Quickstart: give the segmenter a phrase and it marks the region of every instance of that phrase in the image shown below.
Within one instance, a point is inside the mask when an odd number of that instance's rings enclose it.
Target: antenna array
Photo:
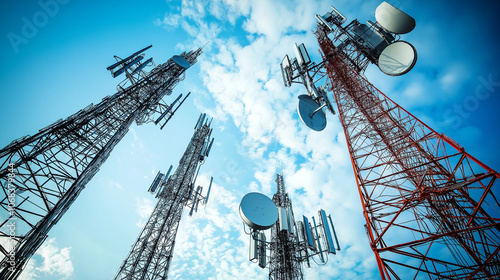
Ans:
[[[261,268],[269,267],[269,279],[278,280],[284,280],[303,279],[303,274],[301,264],[305,263],[310,268],[310,259],[319,258],[317,262],[325,264],[328,260],[328,254],[335,254],[340,248],[336,235],[331,216],[327,216],[324,210],[319,211],[320,219],[318,225],[313,216],[312,225],[304,215],[303,221],[295,221],[291,200],[285,190],[283,175],[276,174],[277,191],[272,200],[259,193],[250,193],[244,196],[240,205],[240,215],[244,223],[251,228],[250,235],[250,249],[249,260],[258,263]],[[266,241],[264,230],[271,228],[271,241]],[[268,248],[270,253],[268,263],[267,252]]]
[[[384,1],[377,9],[375,15],[377,22],[367,21],[368,25],[360,23],[356,20],[343,27],[343,23],[348,19],[332,6],[332,11],[322,16],[316,15],[318,26],[323,32],[334,33],[340,42],[336,48],[338,52],[344,53],[351,66],[358,72],[364,71],[370,62],[375,63],[384,74],[395,76],[402,75],[410,71],[416,63],[417,54],[415,48],[407,42],[399,40],[398,34],[409,33],[415,26],[415,20],[401,11]],[[299,96],[299,101],[297,109],[300,118],[308,127],[316,131],[322,131],[326,126],[326,118],[323,109],[335,114],[332,102],[328,99],[327,90],[331,87],[327,84],[317,88],[313,80],[316,75],[321,74],[325,61],[318,64],[312,62],[304,44],[294,44],[295,57],[292,62],[286,54],[280,66],[284,85],[290,87],[292,83],[302,83],[306,88],[308,94]]]

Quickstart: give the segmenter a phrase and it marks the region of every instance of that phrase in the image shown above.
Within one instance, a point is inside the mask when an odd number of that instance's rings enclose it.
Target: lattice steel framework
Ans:
[[[269,279],[276,280],[288,280],[303,279],[301,263],[305,259],[301,257],[301,251],[307,250],[302,242],[299,242],[297,235],[285,230],[280,230],[277,222],[271,229],[270,257],[269,264]],[[276,174],[277,191],[272,200],[278,208],[284,208],[288,209],[291,217],[290,221],[294,221],[292,205],[291,201],[285,190],[285,186],[283,176],[279,174]]]
[[[97,105],[92,104],[63,120],[58,121],[35,134],[15,140],[0,151],[0,183],[2,190],[0,197],[1,214],[0,249],[2,260],[0,264],[0,279],[16,279],[27,262],[47,237],[49,231],[69,208],[90,179],[94,176],[115,146],[124,136],[134,121],[139,125],[153,120],[154,114],[162,114],[168,107],[161,99],[166,95],[170,95],[177,83],[184,78],[185,69],[179,66],[170,59],[165,63],[158,65],[129,88],[106,97]],[[193,65],[201,53],[201,49],[180,54]]]
[[[175,238],[184,207],[190,204],[197,204],[201,194],[194,190],[194,181],[199,165],[203,163],[207,154],[204,153],[204,147],[208,147],[211,133],[210,123],[207,122],[197,129],[179,163],[179,165],[173,175],[169,177],[167,181],[162,183],[164,185],[159,195],[160,198],[156,206],[132,249],[114,279],[167,279],[170,263],[172,259],[175,243]]]
[[[370,245],[375,255],[382,279],[492,279],[500,276],[500,209],[497,197],[499,190],[498,184],[499,174],[466,152],[464,148],[448,137],[435,131],[393,101],[373,86],[361,75],[367,64],[355,42],[349,40],[339,23],[330,30],[319,24],[315,33],[321,49],[327,73],[331,84],[350,153],[363,208]]]

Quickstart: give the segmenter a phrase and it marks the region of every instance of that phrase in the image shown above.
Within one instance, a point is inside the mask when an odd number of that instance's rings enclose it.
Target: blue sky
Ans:
[[[21,279],[108,279],[113,278],[157,200],[146,192],[158,169],[165,172],[172,163],[175,168],[193,132],[192,128],[201,112],[206,112],[213,118],[215,143],[198,181],[203,186],[214,176],[214,187],[208,205],[191,218],[184,214],[178,234],[175,254],[169,275],[170,279],[267,279],[267,271],[248,261],[248,241],[238,214],[238,205],[244,194],[255,190],[271,196],[275,191],[274,176],[282,163],[285,182],[294,206],[295,216],[313,216],[321,208],[332,214],[343,250],[325,265],[304,270],[306,279],[377,279],[378,271],[363,228],[364,221],[344,136],[337,116],[328,115],[328,127],[320,133],[308,130],[300,121],[295,110],[298,95],[305,91],[300,85],[286,88],[282,85],[279,63],[285,54],[293,55],[292,43],[304,43],[314,61],[319,62],[318,46],[311,31],[315,24],[314,14],[324,14],[332,4],[350,20],[374,20],[374,11],[380,1],[231,1],[132,1],[8,1],[1,3],[0,48],[1,146],[44,127],[114,93],[119,79],[113,79],[105,68],[114,62],[113,55],[125,56],[150,44],[154,47],[146,52],[159,64],[176,54],[208,44],[196,65],[187,71],[186,77],[166,100],[171,101],[180,93],[193,93],[163,131],[151,124],[133,126],[67,213],[49,234],[49,238],[29,263]],[[494,169],[500,170],[497,148],[500,136],[499,60],[498,7],[495,1],[401,1],[388,1],[416,18],[417,28],[402,39],[414,44],[418,53],[418,62],[412,72],[400,77],[390,77],[381,73],[376,66],[369,66],[366,77],[388,96],[439,132],[445,133],[465,147],[467,151]],[[48,10],[41,3],[51,3]]]

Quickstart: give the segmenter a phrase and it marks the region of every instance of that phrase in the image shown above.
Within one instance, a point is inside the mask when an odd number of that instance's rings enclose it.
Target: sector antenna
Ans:
[[[363,74],[369,64],[377,65],[382,72],[391,76],[401,76],[411,71],[417,61],[417,52],[411,44],[401,39],[401,35],[411,32],[416,26],[414,18],[383,1],[375,11],[376,22],[361,23],[356,19],[350,21],[334,7],[322,16],[316,15],[318,22],[314,33],[320,47],[322,62],[299,63],[303,56],[291,60],[287,55],[281,64],[284,86],[291,86],[294,82],[303,84],[311,97],[319,107],[327,108],[327,104],[314,89],[324,89],[332,96],[344,131],[360,197],[370,247],[373,251],[382,279],[494,279],[500,275],[500,238],[499,173],[466,152],[465,148],[444,134],[437,132],[389,98],[366,79]],[[325,86],[313,86],[322,82]]]
[[[335,114],[332,103],[328,98],[326,94],[326,90],[327,86],[317,87],[313,82],[314,77],[321,68],[321,64],[318,65],[311,61],[311,60],[304,44],[294,44],[294,50],[296,57],[292,61],[287,54],[280,64],[284,85],[288,87],[294,82],[303,83],[307,90],[307,94],[299,96],[297,111],[300,118],[310,129],[317,131],[322,131],[326,126],[326,117],[323,110],[325,109],[333,114]]]

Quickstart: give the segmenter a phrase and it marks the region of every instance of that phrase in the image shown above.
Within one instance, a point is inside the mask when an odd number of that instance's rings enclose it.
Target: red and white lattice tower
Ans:
[[[500,207],[496,196],[499,192],[498,181],[500,174],[467,153],[463,147],[445,135],[438,133],[379,91],[360,74],[360,54],[357,49],[346,46],[340,52],[333,42],[343,34],[333,32],[334,41],[328,38],[328,32],[320,25],[315,33],[321,49],[337,106],[340,120],[345,133],[363,209],[369,241],[383,279],[414,279],[423,274],[432,279],[445,278],[489,279],[500,275]]]
[[[335,10],[331,14],[323,16],[315,32],[323,58],[323,66],[331,86],[351,158],[366,223],[366,230],[382,279],[497,279],[500,275],[500,237],[499,174],[466,152],[462,146],[442,133],[437,132],[390,99],[369,82],[362,74],[369,63],[374,61],[366,42],[360,43],[359,22],[355,20],[344,27],[345,17]]]

